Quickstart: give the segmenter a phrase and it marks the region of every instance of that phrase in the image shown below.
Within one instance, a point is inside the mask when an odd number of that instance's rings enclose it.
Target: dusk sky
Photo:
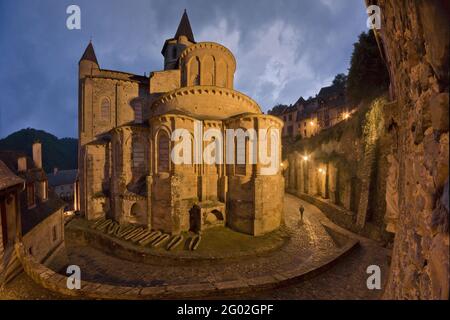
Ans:
[[[184,9],[187,10],[196,41],[211,41],[221,43],[233,52],[237,60],[237,71],[235,77],[235,88],[256,100],[265,112],[277,103],[292,104],[301,96],[306,97],[315,95],[321,87],[329,85],[336,74],[347,71],[354,43],[361,32],[366,30],[366,14],[364,0],[285,0],[279,1],[267,0],[257,1],[229,0],[145,0],[119,1],[101,0],[79,1],[45,0],[35,1],[1,0],[0,5],[0,139],[19,129],[30,127],[44,130],[60,137],[77,137],[77,74],[78,62],[91,37],[101,68],[124,71],[142,75],[163,68],[163,58],[160,52],[165,40],[173,37]],[[81,30],[67,30],[66,25],[66,9],[71,3],[81,7]]]

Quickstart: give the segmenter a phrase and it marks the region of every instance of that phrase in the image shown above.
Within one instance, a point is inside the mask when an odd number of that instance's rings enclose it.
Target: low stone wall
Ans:
[[[116,286],[85,281],[81,280],[81,288],[72,290],[67,288],[67,277],[51,270],[38,262],[35,258],[28,254],[22,243],[15,244],[17,255],[22,264],[26,274],[38,284],[47,289],[69,297],[95,299],[172,299],[211,297],[233,294],[241,294],[274,288],[310,278],[327,270],[359,245],[359,241],[355,239],[350,239],[347,243],[329,255],[319,261],[312,261],[283,272],[251,278],[242,278],[219,282],[197,283],[178,285],[143,287],[134,287]]]
[[[374,225],[369,222],[365,225],[364,229],[359,229],[355,223],[356,219],[356,215],[352,212],[334,204],[328,199],[322,199],[316,196],[309,195],[304,193],[292,192],[288,192],[297,196],[301,199],[306,201],[314,205],[324,212],[329,219],[336,224],[355,233],[361,234],[362,236],[367,237],[376,241],[386,242],[390,241],[390,236],[388,239],[386,233],[378,225]]]
[[[330,202],[325,199],[320,199],[320,198],[303,193],[297,193],[296,191],[295,195],[299,197],[299,198],[308,202],[319,208],[319,209],[327,215],[327,217],[335,223],[345,228],[354,232],[357,230],[351,230],[354,229],[355,215],[352,211],[347,210],[334,204]],[[294,194],[293,191],[289,193]]]

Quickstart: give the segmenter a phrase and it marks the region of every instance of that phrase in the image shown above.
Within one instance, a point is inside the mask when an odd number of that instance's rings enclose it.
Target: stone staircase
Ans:
[[[5,249],[2,248],[2,252],[0,252],[0,257],[1,261],[0,266],[0,287],[8,283],[12,280],[23,271],[22,265],[18,258],[14,249],[15,248],[11,246]]]

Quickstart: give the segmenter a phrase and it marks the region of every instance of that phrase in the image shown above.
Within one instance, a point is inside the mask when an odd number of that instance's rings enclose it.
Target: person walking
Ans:
[[[303,214],[305,209],[302,204],[301,206],[300,204],[299,210],[301,219],[302,222],[303,220]]]

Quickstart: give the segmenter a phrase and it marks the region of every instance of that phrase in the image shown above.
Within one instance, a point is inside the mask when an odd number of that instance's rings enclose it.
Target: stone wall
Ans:
[[[384,179],[388,168],[387,155],[391,141],[387,128],[383,119],[386,112],[390,107],[383,97],[374,101],[361,104],[359,110],[349,119],[331,128],[323,130],[316,136],[301,140],[293,144],[288,142],[285,146],[285,155],[287,167],[285,171],[286,186],[288,191],[316,205],[332,220],[343,227],[376,240],[388,243],[392,241],[392,234],[387,232],[385,217],[385,196],[386,184]]]
[[[46,260],[64,241],[64,217],[62,208],[57,211],[48,217],[23,236],[22,240],[25,250],[39,262]]]
[[[390,72],[392,99],[397,101],[388,120],[394,142],[389,159],[391,176],[388,180],[388,188],[394,196],[389,199],[389,216],[390,224],[396,231],[389,281],[384,296],[389,299],[449,299],[449,291],[448,177],[449,145],[448,106],[449,1],[416,1],[410,0],[394,1],[378,0],[366,2],[380,6],[382,14],[381,28],[378,33]]]
[[[315,277],[336,264],[359,246],[359,240],[347,238],[345,234],[340,234],[340,231],[330,224],[326,223],[325,227],[345,241],[340,247],[327,254],[320,254],[300,265],[288,265],[286,270],[281,270],[271,275],[263,275],[252,277],[241,275],[234,279],[223,280],[219,279],[206,282],[171,284],[161,286],[131,287],[113,285],[83,280],[83,273],[81,273],[81,289],[70,290],[67,285],[70,281],[73,285],[73,280],[50,269],[37,261],[35,257],[27,253],[23,243],[16,243],[15,252],[26,274],[39,285],[61,295],[61,298],[68,297],[95,299],[168,299],[203,298],[220,297],[226,295],[234,295],[254,293],[259,290],[268,290]],[[125,254],[130,258],[130,252],[124,247],[114,243],[115,253],[120,252]],[[84,237],[77,234],[77,241],[83,241]],[[95,245],[101,245],[102,241],[95,239]],[[104,250],[108,249],[103,245]]]

